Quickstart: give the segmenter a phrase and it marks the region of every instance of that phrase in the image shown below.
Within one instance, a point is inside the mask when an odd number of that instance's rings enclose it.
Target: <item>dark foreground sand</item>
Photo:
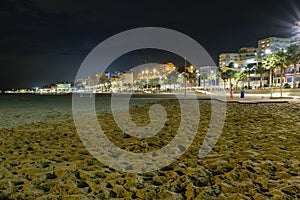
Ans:
[[[227,115],[223,132],[212,152],[203,159],[198,159],[198,152],[208,127],[210,118],[210,101],[200,101],[201,121],[196,138],[191,146],[183,156],[176,162],[160,170],[141,174],[131,174],[117,171],[101,163],[91,156],[79,139],[72,120],[61,121],[54,116],[45,121],[13,128],[5,128],[0,130],[0,199],[109,199],[113,198],[136,199],[293,199],[300,198],[300,103],[244,105],[232,103],[227,105]],[[152,151],[165,145],[170,141],[176,132],[180,118],[178,105],[176,101],[162,102],[168,112],[169,118],[162,131],[155,137],[143,140],[139,140],[123,133],[115,125],[112,115],[108,113],[99,116],[100,122],[108,137],[121,148],[136,152],[145,152]],[[149,122],[147,106],[139,106],[130,111],[134,119],[139,125],[144,125]]]

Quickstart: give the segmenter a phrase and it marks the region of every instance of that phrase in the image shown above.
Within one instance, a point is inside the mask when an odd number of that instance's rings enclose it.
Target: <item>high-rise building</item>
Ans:
[[[239,61],[237,63],[238,65],[242,67],[242,66],[246,66],[248,64],[254,64],[256,63],[257,53],[257,48],[251,47],[244,47],[239,50]]]
[[[292,27],[292,38],[291,36],[292,40],[292,44],[296,44],[299,45],[300,43],[300,21],[296,21],[298,22],[295,22],[295,26]]]
[[[240,60],[247,60],[255,58],[257,54],[257,48],[251,47],[243,47],[245,48],[241,48],[239,51]]]
[[[242,67],[250,63],[256,63],[257,49],[253,47],[244,47],[240,49],[238,53],[223,53],[219,55],[219,67],[225,67],[230,65],[231,64],[235,65],[239,67]]]
[[[258,41],[258,55],[261,59],[262,58],[267,54],[276,52],[281,50],[283,51],[287,49],[292,43],[292,39],[290,38],[272,37],[267,37],[269,38],[265,38]]]
[[[240,57],[238,53],[221,53],[219,56],[219,67],[223,67],[227,66],[231,63],[234,63],[239,61],[240,59]]]

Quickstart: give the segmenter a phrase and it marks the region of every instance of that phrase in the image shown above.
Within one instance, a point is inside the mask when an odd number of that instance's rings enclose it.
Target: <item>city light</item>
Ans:
[[[270,49],[266,49],[265,52],[265,54],[268,54],[266,55],[271,54],[271,50]]]

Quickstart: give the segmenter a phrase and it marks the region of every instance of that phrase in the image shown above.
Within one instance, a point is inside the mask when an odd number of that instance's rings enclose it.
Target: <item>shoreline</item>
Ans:
[[[73,118],[72,107],[72,95],[61,95],[57,96],[53,95],[48,96],[30,95],[9,95],[1,96],[0,94],[0,107],[2,111],[0,115],[0,128],[13,127],[25,124],[29,124],[40,121],[46,120],[48,116],[55,116],[62,118],[67,116],[71,119]],[[130,105],[133,106],[141,104],[158,103],[165,100],[174,101],[187,99],[187,100],[208,101],[217,101],[229,104],[235,103],[238,104],[270,104],[275,103],[280,104],[285,103],[292,104],[296,104],[300,103],[300,98],[285,97],[281,98],[276,97],[272,98],[262,96],[250,95],[246,94],[246,98],[242,98],[238,95],[234,95],[234,98],[230,98],[229,94],[219,98],[212,95],[208,94],[196,94],[196,99],[190,98],[183,95],[178,98],[173,94],[135,94],[130,97],[131,98]],[[96,94],[95,97],[96,105],[95,103],[97,115],[103,112],[110,112],[110,100],[113,94]],[[120,94],[115,97],[120,99],[129,98],[128,94]],[[5,104],[9,102],[9,106]]]

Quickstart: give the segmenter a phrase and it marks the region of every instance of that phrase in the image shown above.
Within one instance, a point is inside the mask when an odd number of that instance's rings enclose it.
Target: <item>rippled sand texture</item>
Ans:
[[[114,198],[137,199],[277,199],[293,199],[300,198],[300,104],[270,104],[244,105],[231,103],[227,105],[227,116],[223,132],[212,152],[201,161],[198,157],[198,152],[208,127],[210,118],[210,101],[200,101],[201,120],[196,139],[184,155],[176,162],[160,170],[141,174],[130,174],[117,171],[101,163],[92,157],[82,144],[77,134],[72,120],[61,121],[54,116],[49,118],[45,121],[13,128],[5,128],[0,130],[1,137],[0,146],[0,198],[23,199],[79,199],[107,199]],[[135,138],[123,133],[115,124],[112,115],[108,113],[99,116],[99,121],[108,137],[121,148],[135,152],[144,152],[153,151],[167,144],[176,133],[180,119],[178,103],[174,101],[161,103],[166,108],[169,118],[162,131],[155,136],[144,140]],[[149,123],[148,111],[149,105],[145,106],[138,106],[130,111],[135,121],[142,126]]]

